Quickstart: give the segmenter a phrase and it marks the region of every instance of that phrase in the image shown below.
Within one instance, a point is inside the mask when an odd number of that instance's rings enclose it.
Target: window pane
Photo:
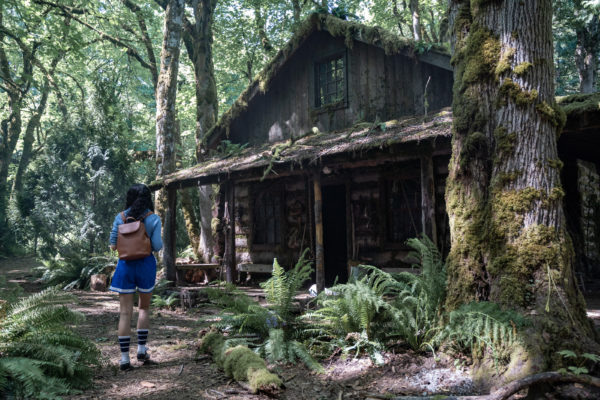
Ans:
[[[344,94],[345,75],[344,66],[344,57],[340,57],[317,64],[315,70],[317,74],[316,81],[315,103],[317,107],[339,101],[344,99]]]

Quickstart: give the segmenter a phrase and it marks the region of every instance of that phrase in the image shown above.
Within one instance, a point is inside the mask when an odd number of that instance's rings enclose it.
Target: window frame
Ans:
[[[348,107],[348,84],[349,69],[348,60],[349,58],[347,49],[342,49],[314,59],[312,71],[313,80],[312,87],[311,106],[316,111],[344,108]],[[341,100],[324,104],[320,104],[318,95],[320,86],[319,65],[335,60],[341,58],[343,62],[343,81],[342,85],[343,91],[343,96]]]

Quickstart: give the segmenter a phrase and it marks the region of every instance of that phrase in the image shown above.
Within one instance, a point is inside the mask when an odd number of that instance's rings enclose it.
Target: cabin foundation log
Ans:
[[[322,200],[321,179],[320,174],[316,174],[313,181],[314,197],[315,230],[315,247],[316,269],[316,279],[317,289],[320,293],[324,288],[324,248],[322,206]]]
[[[176,247],[175,249],[176,241],[176,213],[177,189],[173,187],[167,188],[167,207],[165,215],[165,220],[163,234],[164,249],[163,252],[163,261],[166,271],[166,279],[170,281],[179,283],[177,270],[175,265]]]

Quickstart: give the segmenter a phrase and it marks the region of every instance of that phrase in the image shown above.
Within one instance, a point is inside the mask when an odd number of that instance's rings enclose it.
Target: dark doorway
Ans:
[[[330,186],[324,186],[322,190],[322,197],[323,205],[322,209],[323,215],[324,253],[324,270],[325,286],[330,287],[335,282],[336,278],[338,283],[346,283],[348,278],[347,265],[346,206],[346,189],[345,185],[334,185]]]

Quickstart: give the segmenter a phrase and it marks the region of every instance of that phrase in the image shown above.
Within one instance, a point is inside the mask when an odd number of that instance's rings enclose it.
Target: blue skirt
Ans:
[[[110,290],[123,294],[139,292],[144,293],[150,293],[154,289],[156,278],[156,260],[153,254],[142,259],[136,260],[119,260],[111,282]]]

